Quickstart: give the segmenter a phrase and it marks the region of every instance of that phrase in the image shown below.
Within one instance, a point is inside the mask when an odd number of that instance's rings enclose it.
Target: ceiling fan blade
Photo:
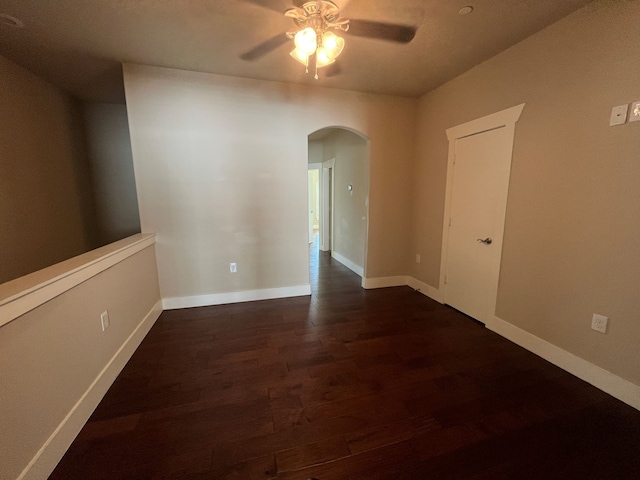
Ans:
[[[245,61],[254,61],[259,59],[280,47],[289,41],[286,35],[283,33],[275,36],[259,44],[250,50],[240,55],[240,58]]]
[[[341,74],[342,72],[341,64],[338,62],[334,62],[334,63],[326,67],[325,72],[323,76],[329,78],[337,76]]]
[[[365,37],[406,44],[412,41],[416,34],[418,28],[411,26],[363,20],[351,19],[349,28],[346,33],[353,36]]]
[[[240,0],[246,3],[250,3],[279,13],[283,13],[286,9],[291,7],[291,1],[283,0]],[[294,6],[297,6],[296,3],[301,3],[293,1]]]

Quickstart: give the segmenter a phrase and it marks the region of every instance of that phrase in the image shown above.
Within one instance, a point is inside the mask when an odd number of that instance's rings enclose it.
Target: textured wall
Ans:
[[[640,28],[640,1],[595,2],[484,63],[422,98],[420,103],[414,189],[413,252],[422,254],[422,264],[414,264],[413,276],[438,288],[448,146],[445,129],[521,103],[527,103],[516,130],[497,308],[498,317],[634,383],[640,385],[640,357],[636,346],[640,333],[640,249],[640,194],[640,122],[612,128],[608,124],[611,107],[640,99]],[[611,317],[608,335],[597,334],[589,328],[593,311]]]
[[[82,398],[119,350],[160,298],[157,277],[154,247],[151,246],[43,304],[0,328],[0,403],[2,410],[0,417],[0,479],[15,479],[76,406],[81,410],[88,410],[86,419],[102,397]],[[44,457],[53,458],[53,465],[46,461],[37,463],[35,468],[53,468],[65,451],[51,453],[45,452]],[[111,325],[104,333],[101,329],[100,314],[108,308]],[[71,437],[54,441],[54,450],[66,441],[69,446],[76,432]],[[46,478],[47,473],[32,473],[29,478]],[[104,385],[104,394],[109,385]],[[115,376],[118,372],[108,372]]]
[[[369,255],[366,272],[372,276],[398,275],[406,271],[407,244],[410,172],[414,151],[414,128],[417,100],[298,86],[142,66],[125,65],[125,81],[142,230],[157,233],[160,282],[163,298],[180,297],[305,285],[309,283],[308,264],[307,183],[308,135],[324,127],[343,126],[362,132],[371,142]],[[229,274],[229,262],[238,262],[238,274]]]
[[[3,93],[0,97],[0,143],[2,150],[0,157],[0,283],[22,276],[94,248],[96,229],[80,107],[71,97],[17,65],[0,56],[0,77]]]
[[[85,102],[83,108],[88,160],[90,166],[98,235],[97,240],[100,245],[108,244],[140,232],[140,225],[127,114],[125,105]]]
[[[323,140],[324,161],[335,158],[334,177],[334,226],[333,251],[345,257],[360,267],[364,267],[366,238],[367,234],[367,204],[369,188],[369,151],[367,141],[352,132],[341,130],[337,130]],[[353,187],[352,191],[347,190],[349,185]]]

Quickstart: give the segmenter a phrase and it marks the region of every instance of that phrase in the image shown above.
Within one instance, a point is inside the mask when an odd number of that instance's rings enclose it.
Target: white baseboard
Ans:
[[[332,250],[331,254],[332,258],[333,258],[348,268],[361,277],[365,276],[364,275],[364,271],[363,267],[358,265],[354,262],[350,260],[342,255]]]
[[[408,286],[408,276],[393,276],[391,277],[365,278],[363,278],[362,287],[366,289],[373,289],[393,287],[402,286]]]
[[[440,290],[433,287],[410,276],[407,276],[408,286],[430,298],[442,304],[444,303],[444,296]]]
[[[411,276],[394,276],[390,277],[363,278],[362,286],[366,289],[372,289],[402,286],[408,286],[439,303],[444,303],[442,294],[439,290],[425,283],[418,280]]]
[[[163,298],[162,302],[163,308],[166,310],[217,305],[282,298],[311,295],[311,289],[310,285],[302,285],[298,286],[267,289],[212,294],[186,297]]]
[[[19,476],[17,480],[40,480],[48,477],[54,469],[124,367],[163,311],[159,300],[152,308],[106,365],[40,449]]]
[[[577,356],[523,330],[495,316],[491,321],[487,323],[486,327],[522,347],[618,399],[640,411],[640,387]],[[362,286],[366,289],[393,287],[406,285],[440,303],[444,303],[444,297],[441,291],[410,276],[392,276],[394,277],[364,278]]]
[[[522,347],[605,392],[640,411],[640,387],[577,356],[495,316],[486,327]]]

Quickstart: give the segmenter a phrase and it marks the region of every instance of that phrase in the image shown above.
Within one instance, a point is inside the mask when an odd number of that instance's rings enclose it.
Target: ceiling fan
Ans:
[[[241,60],[254,61],[268,54],[290,40],[294,40],[295,47],[290,55],[305,66],[308,74],[310,66],[315,67],[315,78],[318,79],[317,70],[328,65],[333,65],[328,76],[333,76],[340,72],[335,61],[343,50],[345,43],[344,39],[333,32],[335,31],[352,36],[376,39],[404,44],[411,42],[415,36],[417,28],[413,26],[354,19],[344,19],[340,17],[340,9],[332,0],[316,0],[312,1],[294,1],[292,6],[284,11],[285,16],[292,19],[295,25],[295,30],[277,35],[261,43],[241,55]],[[242,0],[250,3],[282,13],[275,0]]]

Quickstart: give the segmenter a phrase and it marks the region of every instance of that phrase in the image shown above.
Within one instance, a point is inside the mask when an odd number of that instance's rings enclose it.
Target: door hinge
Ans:
[[[447,277],[445,274],[444,281],[445,286],[447,283]]]
[[[452,218],[450,217],[448,226],[450,227],[452,223]]]

